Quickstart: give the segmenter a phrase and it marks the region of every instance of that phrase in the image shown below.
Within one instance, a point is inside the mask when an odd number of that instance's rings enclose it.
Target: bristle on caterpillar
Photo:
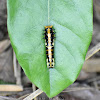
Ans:
[[[45,34],[44,32],[45,38],[44,36],[45,40],[46,51],[47,61],[47,67],[50,68],[54,68],[54,39],[55,37],[54,38],[55,34],[53,27],[54,26],[45,26]]]

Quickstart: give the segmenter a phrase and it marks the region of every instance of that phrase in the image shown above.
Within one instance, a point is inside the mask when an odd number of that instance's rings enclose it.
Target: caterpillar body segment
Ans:
[[[44,32],[45,38],[45,43],[46,51],[47,63],[47,67],[50,68],[54,68],[54,39],[55,37],[54,38],[55,34],[53,27],[54,26],[45,26],[45,34]]]

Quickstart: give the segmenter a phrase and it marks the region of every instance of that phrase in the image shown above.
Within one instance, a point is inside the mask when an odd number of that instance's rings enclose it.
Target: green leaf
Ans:
[[[19,63],[22,67],[29,79],[38,87],[46,93],[48,97],[52,97],[55,96],[63,90],[74,82],[78,76],[82,66],[83,66],[84,61],[89,45],[91,41],[93,26],[92,24],[93,10],[92,0],[7,0],[8,16],[8,30],[12,46],[16,54]],[[49,24],[54,26],[56,32],[55,47],[54,51],[55,63],[55,67],[52,69],[47,69],[46,58],[45,41],[42,34],[44,29],[44,26],[48,26],[48,22],[49,22]]]

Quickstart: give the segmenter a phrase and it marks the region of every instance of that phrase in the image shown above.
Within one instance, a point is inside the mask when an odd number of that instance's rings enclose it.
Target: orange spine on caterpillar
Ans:
[[[45,26],[45,34],[44,32],[45,38],[45,43],[46,49],[47,63],[47,67],[49,68],[53,68],[54,66],[54,40],[55,36],[54,38],[55,33],[53,27],[54,26]]]

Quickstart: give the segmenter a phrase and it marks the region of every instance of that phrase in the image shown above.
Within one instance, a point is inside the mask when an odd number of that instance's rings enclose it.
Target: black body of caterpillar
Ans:
[[[45,38],[45,43],[46,49],[47,63],[47,67],[49,68],[53,68],[54,66],[54,40],[55,36],[54,38],[55,32],[54,34],[54,29],[52,27],[54,26],[45,26],[45,34],[44,32]]]

